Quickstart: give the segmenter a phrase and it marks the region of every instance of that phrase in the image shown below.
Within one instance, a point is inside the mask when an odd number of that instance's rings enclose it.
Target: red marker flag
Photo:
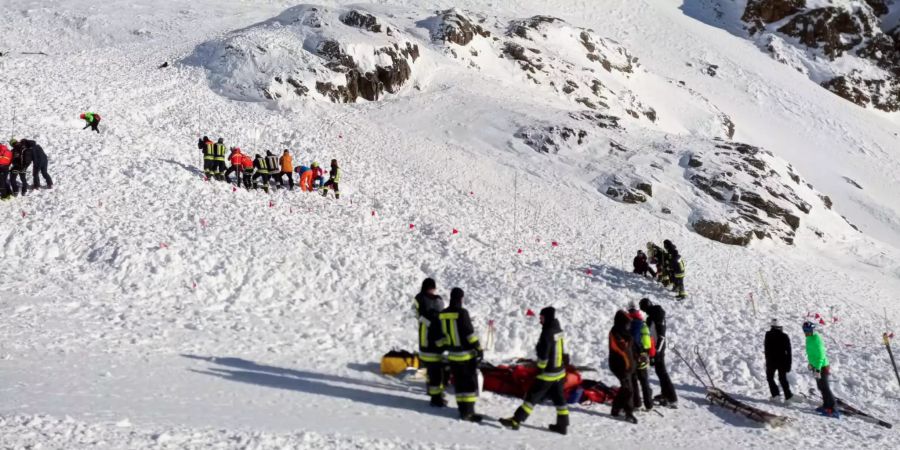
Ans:
[[[275,207],[274,206],[274,204],[272,200],[270,200],[269,203],[269,208]]]
[[[585,273],[587,274],[585,275],[592,276],[592,271],[591,269],[587,269]]]
[[[559,246],[558,242],[554,241],[552,241],[551,246],[553,247],[557,247]]]
[[[452,229],[452,234],[454,235],[459,234],[459,232],[456,228]]]
[[[825,323],[824,319],[819,319],[819,324],[821,325],[825,325]]]
[[[534,317],[535,315],[535,314],[531,309],[527,309],[526,314],[527,317]]]
[[[415,228],[415,225],[413,224],[409,224],[409,229],[411,229],[411,230]]]
[[[517,250],[517,254],[522,254],[523,252],[523,251],[521,248]]]

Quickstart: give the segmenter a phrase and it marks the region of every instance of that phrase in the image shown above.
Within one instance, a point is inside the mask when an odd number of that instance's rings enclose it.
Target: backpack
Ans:
[[[403,373],[410,367],[417,368],[419,367],[419,360],[417,355],[404,350],[398,350],[394,349],[385,354],[381,360],[381,373],[387,375],[397,375]]]

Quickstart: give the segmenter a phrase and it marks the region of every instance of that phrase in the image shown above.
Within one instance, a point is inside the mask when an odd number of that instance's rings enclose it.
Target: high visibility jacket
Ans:
[[[226,147],[224,144],[216,143],[214,146],[214,152],[215,160],[218,161],[224,162],[226,158]]]
[[[4,145],[0,145],[0,167],[5,167],[9,166],[12,162],[12,153],[10,149]]]
[[[308,170],[302,174],[300,178],[300,187],[302,191],[312,191],[313,187],[313,178],[314,170]]]
[[[215,147],[213,141],[206,141],[204,152],[204,160],[211,161],[215,160]]]
[[[84,119],[87,123],[91,124],[89,123],[99,122],[101,119],[100,115],[95,113],[90,112],[86,112],[85,114],[84,112]]]
[[[280,159],[281,167],[281,173],[292,173],[293,169],[292,156],[288,154],[284,154]]]
[[[564,363],[564,336],[559,324],[558,320],[554,318],[548,322],[545,320],[541,335],[536,346],[537,366],[541,371],[536,378],[539,380],[553,382],[561,380],[566,377],[566,369]]]
[[[628,315],[631,319],[631,324],[630,329],[634,343],[634,349],[637,355],[640,356],[645,355],[649,357],[652,346],[652,340],[650,334],[649,328],[643,320],[640,313],[636,312]],[[638,360],[638,369],[642,370],[648,368],[648,363]]]
[[[672,272],[675,278],[681,279],[685,277],[685,267],[684,260],[679,257],[676,259],[672,259]]]
[[[278,158],[274,155],[268,155],[264,157],[266,164],[267,168],[270,174],[278,173],[280,167]]]
[[[806,351],[809,364],[816,370],[819,371],[830,364],[827,358],[826,351],[822,338],[818,333],[814,333],[811,335],[806,337]]]
[[[254,161],[254,166],[257,170],[257,174],[266,175],[270,174],[266,159],[264,158],[259,158]]]
[[[439,314],[439,318],[444,336],[442,347],[448,351],[448,360],[452,363],[466,362],[474,359],[481,348],[479,340],[474,331],[468,311],[460,305],[456,305],[451,301],[451,305]]]
[[[240,152],[232,152],[230,157],[230,161],[233,167],[234,166],[242,166],[243,156]]]
[[[444,338],[444,334],[439,316],[444,307],[443,299],[439,296],[420,293],[414,298],[414,307],[416,311],[418,323],[419,359],[424,362],[438,362],[442,360],[442,352],[441,348]]]
[[[330,181],[334,182],[335,183],[339,183],[341,178],[342,173],[340,168],[338,167],[332,166],[330,173]]]
[[[252,171],[253,167],[254,167],[253,160],[249,155],[242,155],[241,163],[245,171]]]

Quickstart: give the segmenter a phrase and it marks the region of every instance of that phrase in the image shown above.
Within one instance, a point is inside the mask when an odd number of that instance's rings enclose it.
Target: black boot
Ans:
[[[552,424],[548,427],[550,431],[565,435],[567,434],[567,427],[556,424]]]
[[[632,414],[626,414],[625,419],[626,421],[631,423],[634,424],[638,424],[638,421],[636,417]]]
[[[505,427],[512,430],[519,430],[521,424],[512,418],[502,418],[498,420],[500,424]]]
[[[430,406],[440,408],[447,406],[447,402],[443,397],[442,395],[432,395],[431,397]]]

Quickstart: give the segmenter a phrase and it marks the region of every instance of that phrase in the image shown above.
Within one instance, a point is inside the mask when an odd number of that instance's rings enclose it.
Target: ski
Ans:
[[[892,424],[886,421],[871,415],[851,405],[845,401],[835,396],[836,405],[839,412],[848,416],[851,416],[870,423],[887,428],[892,428]],[[814,388],[810,388],[808,395],[800,393],[800,396],[806,400],[809,403],[814,406],[819,402],[815,399],[819,392]]]
[[[770,426],[774,428],[778,428],[789,424],[791,420],[787,417],[774,414],[749,405],[738,400],[718,388],[707,388],[706,398],[713,404],[728,410],[745,416],[750,419]]]

